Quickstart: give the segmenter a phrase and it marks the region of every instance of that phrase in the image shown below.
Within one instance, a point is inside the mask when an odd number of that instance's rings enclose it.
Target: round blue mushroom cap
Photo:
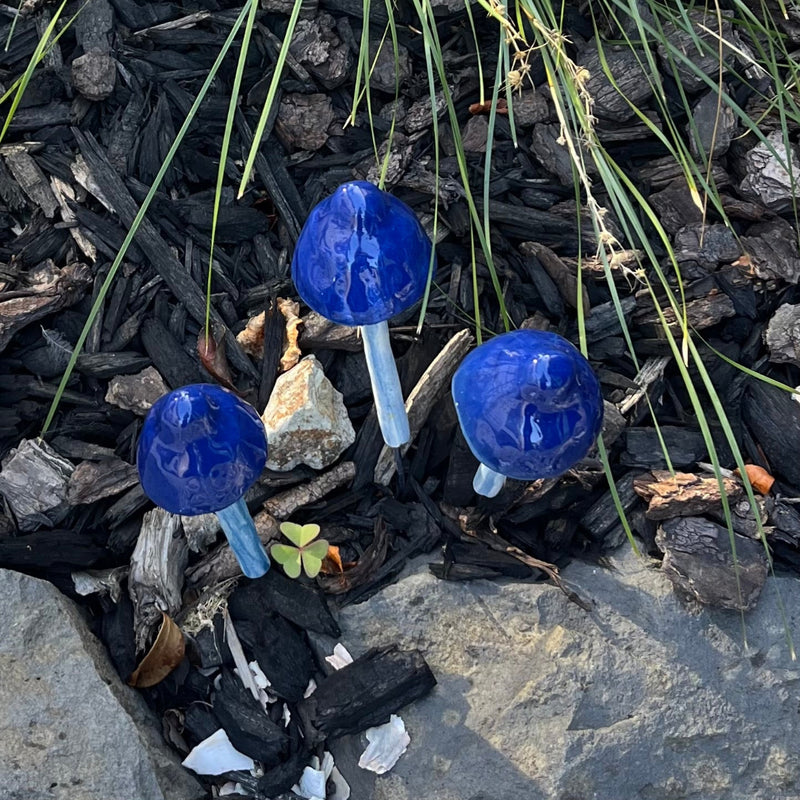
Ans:
[[[597,439],[603,424],[603,401],[598,381],[588,362],[570,342],[556,334],[531,330],[522,330],[498,336],[479,346],[464,359],[452,379],[452,393],[459,421],[470,449],[481,462],[496,472],[515,479],[528,480],[556,476],[566,471],[587,454]]]
[[[369,325],[385,321],[411,306],[422,297],[427,281],[432,245],[415,214],[406,204],[368,182],[356,181],[340,185],[335,192],[312,209],[298,239],[292,261],[292,277],[299,295],[309,307],[336,323],[351,326]]]
[[[138,443],[137,462],[141,483],[145,492],[155,504],[173,513],[191,516],[218,511],[231,505],[240,499],[264,469],[267,457],[267,443],[264,425],[254,409],[230,391],[214,385],[196,384],[183,387],[160,398],[149,411]]]

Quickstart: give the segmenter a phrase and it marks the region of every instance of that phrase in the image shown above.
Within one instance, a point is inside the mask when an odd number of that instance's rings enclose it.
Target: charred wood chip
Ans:
[[[800,451],[800,405],[789,393],[758,380],[750,380],[742,401],[742,415],[756,442],[762,449],[768,460],[772,472],[787,479],[795,487],[800,487],[800,461],[797,456]]]
[[[141,329],[142,341],[146,351],[158,371],[172,390],[182,386],[203,381],[203,376],[195,362],[191,359],[178,341],[171,335],[166,327],[158,320],[153,318],[144,320]]]
[[[748,231],[748,235],[741,239],[745,254],[736,264],[747,269],[754,275],[765,280],[779,279],[791,284],[800,283],[800,260],[795,229],[788,221],[780,217],[775,217],[766,222],[752,226]]]
[[[324,94],[287,94],[282,98],[275,125],[275,132],[289,150],[297,149],[315,151],[321,149],[328,140],[328,129],[334,119],[334,112],[330,98]]]
[[[277,569],[272,569],[262,577],[237,588],[230,597],[228,603],[229,612],[236,623],[246,620],[257,624],[262,617],[271,613],[277,613],[304,630],[309,630],[335,637],[340,635],[340,629],[330,612],[323,596],[317,589],[295,580],[291,580],[280,574]]]
[[[31,570],[39,571],[54,567],[87,568],[96,564],[109,554],[106,548],[96,543],[90,535],[72,530],[41,530],[21,536],[0,539],[0,567],[27,571]]]
[[[401,651],[395,646],[370,649],[349,665],[331,674],[320,682],[315,692],[298,705],[298,711],[307,741],[312,744],[385,723],[391,715],[410,703],[428,694],[437,682],[419,650]]]
[[[150,365],[150,358],[135,352],[102,352],[98,353],[81,353],[76,363],[76,369],[83,374],[94,378],[107,379],[120,375],[137,373]]]
[[[213,713],[225,730],[233,746],[241,752],[263,763],[266,769],[275,766],[283,760],[288,749],[289,739],[286,733],[266,715],[261,707],[235,674],[227,669],[223,669],[219,688],[215,693],[213,703]]]
[[[136,484],[138,480],[138,473],[136,467],[118,458],[112,458],[99,461],[85,461],[80,464],[71,475],[67,489],[67,500],[70,505],[78,505],[92,503],[104,498],[116,495]]]
[[[770,352],[770,361],[777,363],[788,363],[800,366],[800,305],[784,304],[778,308],[770,321],[765,333],[765,341]]]
[[[77,302],[91,284],[93,277],[89,267],[81,263],[74,263],[58,269],[52,262],[46,262],[28,273],[26,288],[13,292],[0,293],[0,352],[6,347],[15,333],[27,325],[45,316]]]
[[[721,508],[720,486],[716,477],[701,477],[697,475],[678,472],[674,474],[666,471],[653,471],[634,480],[634,488],[637,494],[649,502],[647,513],[649,519],[659,520],[677,516],[689,516],[716,511]],[[738,481],[728,478],[722,478],[723,489],[730,500],[735,500],[742,494],[743,488]]]
[[[600,118],[623,122],[635,116],[635,110],[631,105],[639,107],[645,104],[652,94],[652,85],[642,67],[644,55],[628,47],[615,48],[603,46],[602,60],[597,46],[592,44],[577,56],[577,62],[590,74],[585,86],[593,99],[592,112]]]
[[[271,689],[280,697],[290,702],[297,702],[302,699],[315,670],[316,666],[312,653],[303,635],[296,630],[289,622],[276,614],[269,614],[256,621],[236,621],[236,629],[242,641],[257,662],[272,685]]]
[[[687,224],[675,233],[674,247],[678,261],[692,260],[709,270],[714,270],[721,263],[731,263],[741,256],[741,247],[732,230],[727,226],[720,224],[705,224],[700,222]]]
[[[685,26],[670,21],[663,25],[663,42],[657,46],[665,75],[671,75],[689,92],[695,92],[706,87],[706,81],[697,73],[704,73],[714,81],[721,69],[726,70],[733,62],[735,55],[735,48],[739,40],[729,19],[724,18],[732,12],[722,11],[723,19],[720,31],[715,18],[713,24],[708,25],[707,13],[701,9],[688,11],[688,20],[691,30],[686,30]],[[691,59],[686,63],[679,60],[670,52],[673,48],[684,53],[692,53]],[[722,55],[722,64],[720,64],[720,51]],[[697,44],[698,38],[703,45]]]
[[[686,303],[686,314],[689,325],[697,330],[701,330],[714,326],[724,319],[732,317],[736,314],[733,302],[728,295],[713,287],[706,297],[696,299]],[[661,320],[653,305],[648,292],[644,289],[637,298],[643,307],[636,313],[636,321],[640,327],[645,327],[650,330],[657,331],[662,327]],[[677,331],[683,320],[678,320],[672,307],[665,307],[662,302],[663,314],[667,324]]]
[[[679,593],[706,605],[735,610],[748,610],[755,605],[767,575],[767,561],[762,543],[734,533],[735,557],[729,531],[720,525],[697,516],[663,522],[657,531],[656,542],[664,554],[662,568]]]
[[[619,515],[614,497],[609,489],[581,516],[581,525],[594,541],[603,541],[605,536],[619,521]],[[637,500],[637,494],[634,488],[634,473],[629,473],[615,482],[619,500],[625,512],[629,512]]]
[[[687,135],[690,140],[691,151],[696,157],[709,155],[713,158],[719,158],[727,152],[738,125],[733,109],[727,102],[720,102],[719,94],[715,91],[707,91],[695,105],[692,113],[694,126],[687,126]]]
[[[216,732],[221,726],[210,705],[204,702],[194,702],[187,707],[184,713],[184,735],[188,744],[193,747]]]
[[[101,636],[107,647],[113,664],[121,678],[126,681],[136,667],[137,662],[133,623],[134,617],[134,606],[127,593],[123,592],[117,602],[103,616],[101,624]]]
[[[300,749],[290,755],[288,759],[272,769],[267,771],[258,781],[258,791],[261,796],[273,798],[284,792],[288,792],[299,780],[306,766],[309,762],[309,752],[304,749]]]
[[[331,15],[323,12],[312,18],[298,20],[289,50],[307,70],[327,91],[336,88],[347,78],[351,64],[351,55],[347,44],[341,40],[335,30],[336,22]]]
[[[628,428],[626,436],[627,449],[621,456],[621,462],[628,466],[644,467],[650,469],[665,469],[667,465],[656,429],[648,426],[648,428]],[[705,458],[707,450],[702,434],[698,431],[694,431],[679,427],[662,425],[660,429],[672,465],[679,468],[689,466],[697,461]]]

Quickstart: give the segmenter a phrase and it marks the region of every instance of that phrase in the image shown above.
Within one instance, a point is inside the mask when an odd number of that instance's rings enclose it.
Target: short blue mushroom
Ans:
[[[554,477],[564,473],[589,452],[601,431],[603,422],[603,401],[598,380],[588,362],[572,344],[557,334],[532,330],[522,330],[500,335],[479,346],[464,359],[452,378],[452,394],[461,427],[469,447],[481,463],[473,483],[476,493],[491,498],[501,490],[507,477],[524,480]]]
[[[137,450],[137,465],[143,490],[154,503],[172,513],[190,516],[215,512],[244,574],[250,578],[260,577],[269,569],[270,561],[261,543],[243,497],[264,469],[267,457],[267,444],[264,426],[256,411],[232,392],[214,385],[196,384],[183,387],[160,398],[153,406],[146,417]]]
[[[385,442],[393,448],[409,442],[410,432],[395,361],[391,349],[387,320],[416,303],[424,294],[431,258],[432,245],[415,214],[406,204],[368,182],[354,181],[339,186],[334,193],[313,208],[300,233],[292,260],[292,276],[299,295],[308,306],[326,318],[343,325],[360,326],[380,426]]]

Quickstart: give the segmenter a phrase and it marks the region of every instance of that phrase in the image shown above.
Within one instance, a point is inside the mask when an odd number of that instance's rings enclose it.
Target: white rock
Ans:
[[[399,716],[392,714],[389,722],[381,726],[369,728],[365,734],[369,744],[359,759],[359,767],[376,773],[380,775],[389,771],[406,751],[410,740],[403,721]]]
[[[354,442],[355,434],[341,395],[328,380],[315,356],[308,356],[300,361],[296,366],[278,378],[262,418],[266,428],[269,446],[267,468],[279,471],[287,471],[302,463],[319,470],[335,462],[346,448]]]
[[[252,758],[241,753],[233,747],[224,729],[220,728],[213,734],[198,744],[182,762],[183,766],[201,775],[217,775],[240,769],[251,770],[255,768],[255,763]]]

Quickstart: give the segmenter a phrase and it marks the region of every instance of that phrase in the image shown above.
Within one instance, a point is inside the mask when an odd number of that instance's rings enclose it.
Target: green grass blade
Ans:
[[[258,7],[257,2],[252,2],[244,28],[243,38],[232,87],[219,161],[213,207],[206,292],[205,337],[207,343],[210,338],[210,323],[213,263],[216,240],[216,236],[224,177],[231,137],[234,126],[234,119],[238,105],[241,84]]]
[[[253,141],[245,165],[237,196],[239,199],[243,196],[251,176],[267,123],[274,101],[298,18],[303,4],[303,0],[295,0],[281,47],[276,62],[272,78],[260,117],[253,137]]]
[[[80,353],[119,268],[141,224],[180,145],[194,120],[194,118],[250,9],[257,0],[246,0],[244,5],[219,51],[216,58],[166,156],[109,270],[108,274],[102,284],[57,389],[43,426],[40,436],[44,436],[51,425],[63,394],[71,376]]]

